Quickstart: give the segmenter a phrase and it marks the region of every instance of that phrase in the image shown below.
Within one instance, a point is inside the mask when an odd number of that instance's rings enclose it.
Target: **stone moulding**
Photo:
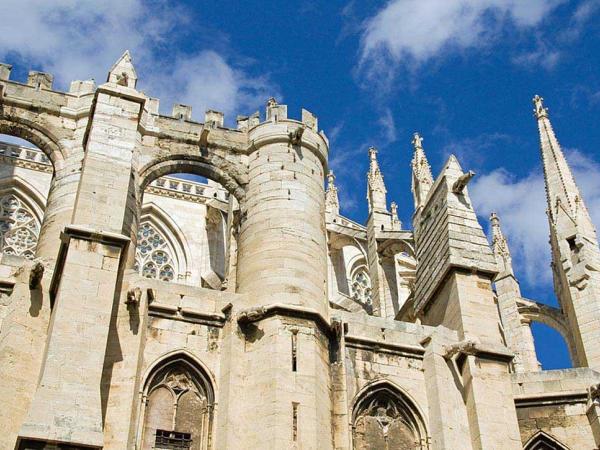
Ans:
[[[528,407],[565,404],[586,403],[588,399],[588,392],[584,390],[576,390],[574,391],[553,392],[541,394],[520,394],[514,395],[514,399],[516,407]]]
[[[385,353],[422,360],[426,350],[421,346],[416,346],[408,344],[400,343],[385,342],[358,336],[350,335],[346,335],[344,339],[347,347],[378,352],[379,353]]]
[[[336,331],[337,327],[318,312],[311,308],[307,308],[279,303],[257,308],[249,308],[238,313],[237,322],[242,326],[260,321],[266,318],[278,315],[314,321],[326,335],[337,335]]]
[[[479,358],[487,359],[505,362],[511,362],[515,355],[505,347],[498,345],[483,344],[472,340],[465,340],[451,345],[445,346],[445,352],[444,357],[449,360],[462,357],[460,356],[475,356]]]

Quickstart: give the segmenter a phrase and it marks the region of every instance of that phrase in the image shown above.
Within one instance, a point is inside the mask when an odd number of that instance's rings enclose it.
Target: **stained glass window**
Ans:
[[[1,251],[6,254],[21,256],[33,260],[38,240],[40,228],[40,224],[35,216],[27,206],[19,198],[12,194],[6,194],[0,198],[0,223]]]
[[[172,281],[176,275],[172,256],[166,240],[156,228],[146,221],[140,227],[138,234],[138,243],[136,253],[135,269],[146,278],[159,279],[165,281]]]
[[[370,306],[372,302],[372,296],[371,281],[365,269],[360,269],[353,275],[351,287],[352,291],[352,298],[362,304]]]

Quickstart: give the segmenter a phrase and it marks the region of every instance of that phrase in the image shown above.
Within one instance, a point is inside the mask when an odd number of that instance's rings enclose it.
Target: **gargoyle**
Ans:
[[[126,305],[135,307],[139,305],[140,304],[141,296],[141,289],[138,287],[136,287],[129,290],[128,290],[127,294],[127,298],[125,302]]]
[[[304,128],[302,127],[298,127],[297,129],[292,132],[289,133],[289,135],[290,141],[292,145],[296,145],[300,144],[302,136],[304,132]]]
[[[457,180],[453,185],[452,189],[453,193],[457,194],[461,194],[464,190],[464,189],[472,178],[475,176],[475,172],[471,171],[468,172],[460,176]]]
[[[44,273],[45,268],[41,262],[36,262],[33,266],[30,272],[29,281],[29,286],[30,290],[38,289],[41,285],[41,281]]]

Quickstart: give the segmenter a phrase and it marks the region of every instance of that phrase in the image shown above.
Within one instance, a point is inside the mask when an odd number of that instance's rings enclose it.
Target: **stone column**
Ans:
[[[57,163],[54,168],[54,174],[48,195],[47,203],[41,228],[35,256],[53,260],[57,258],[61,243],[60,236],[65,227],[70,224],[73,216],[78,186],[81,174],[81,168],[83,152],[74,154],[67,159],[60,162],[60,167]]]
[[[220,441],[222,448],[266,449],[301,448],[327,449],[332,447],[331,420],[331,399],[328,342],[328,304],[326,295],[327,253],[324,213],[324,178],[327,154],[327,142],[316,130],[316,123],[287,120],[285,107],[270,100],[266,122],[250,129],[249,178],[245,200],[241,206],[243,218],[240,231],[238,253],[237,292],[246,296],[253,309],[242,312],[239,318],[244,348],[241,359],[228,370],[238,373],[244,371],[244,385],[248,387],[240,391],[243,401],[236,401],[235,388],[230,387],[228,405],[221,408],[235,408],[236,414],[228,417],[227,442]]]
[[[101,396],[101,385],[111,316],[115,302],[119,299],[124,257],[131,233],[136,201],[133,171],[135,164],[135,148],[139,141],[138,122],[145,97],[130,86],[110,82],[98,88],[85,143],[85,157],[73,217],[74,224],[65,228],[51,289],[54,299],[54,309],[48,336],[48,343],[40,381],[27,417],[20,431],[20,444],[26,448],[30,440],[100,448],[104,446],[103,411]]]

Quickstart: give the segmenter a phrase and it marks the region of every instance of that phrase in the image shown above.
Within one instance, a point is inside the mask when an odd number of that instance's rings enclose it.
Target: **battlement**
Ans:
[[[209,129],[220,129],[245,133],[262,123],[288,121],[299,123],[321,135],[328,145],[328,141],[323,131],[318,131],[318,118],[312,113],[305,109],[301,109],[301,116],[299,120],[288,118],[287,105],[279,104],[271,97],[267,102],[263,121],[259,110],[249,115],[237,115],[235,128],[225,125],[226,119],[223,112],[211,109],[205,111],[203,121],[194,120],[192,112],[192,106],[179,103],[173,104],[170,115],[160,114],[160,100],[146,95],[144,91],[137,91],[145,97],[144,110],[147,116],[164,119],[170,119],[202,125]],[[51,95],[39,106],[53,106],[53,109],[71,106],[75,107],[68,99],[84,97],[97,92],[98,86],[93,79],[85,80],[74,80],[70,84],[67,92],[54,89],[54,76],[49,73],[31,70],[25,83],[10,79],[13,66],[9,64],[0,62],[0,93],[9,98],[13,96],[31,100],[41,91]],[[127,50],[110,70],[107,77],[106,85],[119,86],[131,89],[136,89],[138,78],[132,63],[131,56]]]

